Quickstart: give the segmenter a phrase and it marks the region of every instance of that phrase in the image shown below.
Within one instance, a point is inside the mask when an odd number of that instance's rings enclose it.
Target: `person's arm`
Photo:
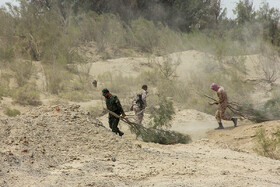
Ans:
[[[146,100],[147,96],[147,92],[145,90],[142,94],[142,100],[144,104],[144,107],[147,107],[147,103]]]
[[[220,104],[224,102],[225,100],[225,96],[224,92],[220,91],[222,92],[217,92],[219,100],[218,103]]]
[[[130,111],[133,111],[133,107],[135,104],[137,99],[135,98],[137,97],[133,97],[131,104]]]
[[[210,105],[218,104],[218,102],[208,102],[209,106]]]
[[[119,100],[117,96],[115,96],[115,101],[117,105],[118,110],[119,110],[124,118],[126,115]]]

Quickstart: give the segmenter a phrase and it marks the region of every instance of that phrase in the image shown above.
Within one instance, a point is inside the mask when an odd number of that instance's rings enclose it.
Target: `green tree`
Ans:
[[[236,21],[238,25],[244,25],[245,23],[254,21],[256,13],[255,12],[253,6],[253,2],[252,2],[249,0],[239,0],[239,1],[236,6],[234,10],[233,11],[236,16],[237,16]]]
[[[270,8],[268,3],[263,2],[262,6],[260,8],[258,12],[257,10],[257,19],[262,25],[263,31],[263,35],[264,39],[269,41],[273,44],[277,46],[280,46],[280,28],[279,24],[280,18],[280,13],[279,9],[271,8]]]
[[[154,108],[152,111],[151,116],[152,121],[150,122],[150,126],[152,126],[154,128],[170,127],[171,126],[170,121],[172,120],[175,113],[173,105],[173,102],[169,100],[165,97],[164,96],[160,98],[159,106]]]

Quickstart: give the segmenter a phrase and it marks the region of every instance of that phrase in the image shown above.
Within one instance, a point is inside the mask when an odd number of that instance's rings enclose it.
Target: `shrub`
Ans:
[[[9,61],[8,62],[12,61],[15,55],[14,52],[13,48],[10,46],[6,47],[8,48],[2,47],[0,45],[0,62],[4,61],[5,62]]]
[[[20,89],[15,90],[15,94],[14,92],[13,97],[14,102],[15,102],[22,105],[32,105],[36,106],[41,104],[40,97],[39,93],[35,90],[35,86],[33,85],[28,85],[28,84],[24,86],[19,88]]]
[[[160,37],[159,30],[152,21],[149,21],[142,18],[139,18],[139,19],[132,21],[131,26],[132,26],[132,30],[134,34],[135,40],[136,45],[145,52],[153,53],[153,51],[159,44]]]
[[[4,86],[2,85],[0,85],[0,99],[4,96],[6,95],[6,90]]]
[[[63,90],[65,86],[70,86],[71,74],[66,71],[62,66],[57,64],[57,65],[46,66],[44,67],[46,75],[47,81],[47,90],[52,94],[59,94],[59,92]]]
[[[258,154],[274,159],[280,159],[280,131],[279,127],[270,137],[269,135],[265,133],[265,129],[263,128],[262,128],[256,131],[257,146],[258,147],[254,149]]]
[[[154,128],[156,128],[161,127],[159,128],[165,127],[169,127],[171,126],[169,122],[171,121],[173,116],[175,113],[173,105],[173,102],[168,100],[167,98],[163,96],[164,97],[160,98],[159,105],[158,107],[154,107],[151,113],[151,115],[150,117],[152,120],[149,125],[153,127]]]
[[[177,143],[185,144],[189,143],[192,141],[190,136],[186,134],[183,134],[178,132],[167,130],[151,128],[147,128],[146,131],[141,131],[136,135],[141,136],[141,138],[146,142],[151,142],[168,145],[169,144],[179,144]]]
[[[10,117],[14,117],[15,116],[20,115],[20,111],[16,109],[14,109],[6,108],[5,113],[7,115]]]
[[[15,78],[18,84],[18,86],[22,87],[23,86],[27,83],[30,78],[32,74],[33,66],[31,61],[17,61],[13,63],[12,63],[10,67],[11,67],[12,71],[14,71],[15,75]]]
[[[275,120],[280,118],[279,112],[280,110],[280,97],[274,97],[276,98],[272,98],[267,101],[264,105],[265,112],[267,116],[271,119],[274,119]]]

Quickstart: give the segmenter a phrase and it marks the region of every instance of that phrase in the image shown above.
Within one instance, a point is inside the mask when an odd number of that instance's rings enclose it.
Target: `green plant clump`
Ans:
[[[257,146],[258,147],[254,149],[256,153],[257,152],[260,155],[274,159],[280,160],[280,128],[279,128],[273,133],[272,133],[271,137],[267,136],[269,135],[265,133],[265,129],[262,128],[256,131]]]
[[[40,96],[38,92],[33,88],[35,87],[30,85],[26,85],[22,87],[21,87],[17,90],[15,92],[13,96],[13,101],[21,105],[32,105],[34,106],[41,105]]]
[[[14,109],[6,108],[5,113],[7,116],[12,117],[16,117],[14,116],[20,115],[20,111],[16,109]]]

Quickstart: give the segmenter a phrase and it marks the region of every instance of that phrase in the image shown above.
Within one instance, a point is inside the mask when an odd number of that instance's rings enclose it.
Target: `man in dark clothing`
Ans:
[[[102,90],[102,93],[105,98],[106,102],[107,109],[117,114],[118,115],[122,114],[122,117],[125,117],[126,115],[123,110],[122,106],[117,96],[112,95],[109,91],[109,90],[105,88],[105,89]],[[116,117],[109,113],[109,127],[113,130],[111,131],[115,133],[120,135],[118,136],[122,136],[124,133],[120,131],[118,127],[119,120],[120,119]]]

